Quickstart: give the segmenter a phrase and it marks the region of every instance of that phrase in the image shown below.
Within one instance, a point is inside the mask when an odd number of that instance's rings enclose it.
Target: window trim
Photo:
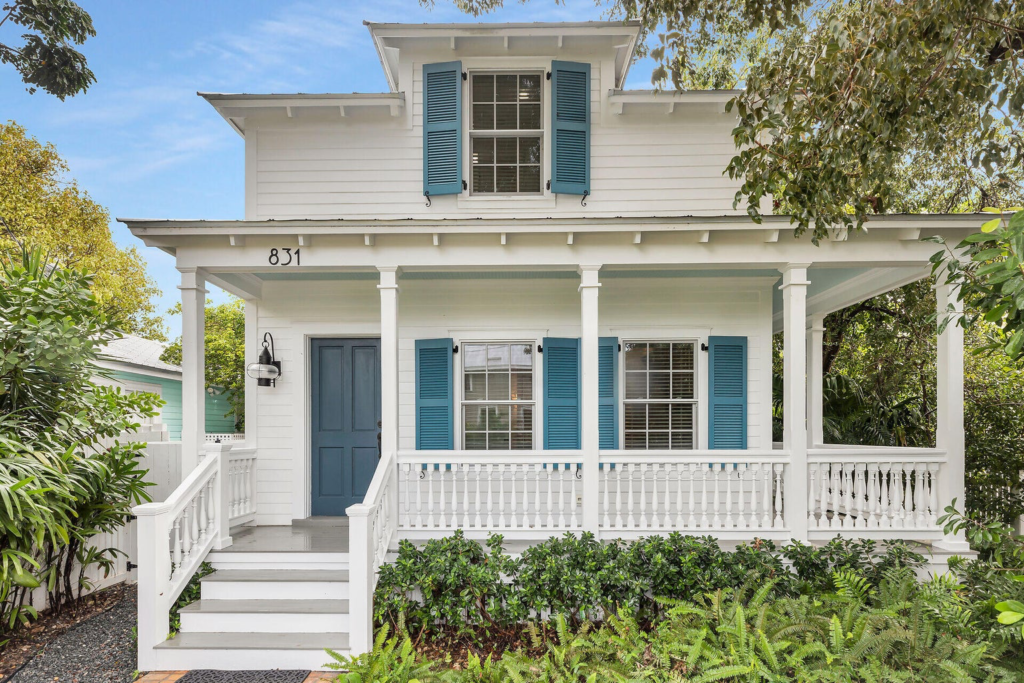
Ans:
[[[467,449],[466,442],[465,406],[470,405],[529,405],[533,407],[532,425],[530,430],[532,445],[530,449],[511,449],[511,441],[508,450],[533,451],[539,449],[538,444],[542,437],[539,416],[542,410],[542,394],[539,384],[542,380],[541,363],[538,362],[540,340],[533,335],[518,336],[513,334],[492,338],[479,338],[475,337],[462,339],[453,335],[453,340],[459,347],[457,364],[458,368],[456,385],[454,387],[457,412],[456,419],[460,422],[456,431],[456,449],[480,454],[494,452],[487,449]],[[532,393],[533,397],[530,401],[520,400],[489,400],[467,401],[465,397],[465,348],[466,344],[526,344],[532,347],[531,359]]]
[[[623,450],[629,450],[641,453],[652,450],[669,450],[682,452],[703,450],[702,440],[705,431],[701,428],[703,421],[702,417],[707,407],[707,398],[704,392],[705,356],[701,349],[702,338],[698,336],[684,336],[662,337],[654,335],[632,334],[628,336],[621,336],[619,342],[622,346],[618,371],[619,393],[619,447]],[[626,399],[626,347],[627,343],[691,343],[694,347],[694,365],[693,370],[694,386],[693,399]],[[686,403],[694,405],[694,418],[692,449],[628,449],[626,445],[626,403]]]
[[[550,127],[548,112],[545,106],[549,95],[550,82],[546,78],[547,70],[541,67],[507,68],[481,68],[466,69],[468,77],[463,85],[465,89],[464,106],[464,120],[468,122],[466,126],[465,162],[466,166],[467,190],[462,195],[475,200],[492,199],[504,200],[526,198],[535,200],[548,197],[547,183],[551,176],[547,172],[550,166],[547,152]],[[473,78],[478,75],[538,75],[540,79],[540,129],[490,130],[474,131],[472,117],[473,107],[472,88]],[[479,192],[474,190],[472,154],[473,141],[475,137],[522,137],[534,135],[540,138],[539,192]]]

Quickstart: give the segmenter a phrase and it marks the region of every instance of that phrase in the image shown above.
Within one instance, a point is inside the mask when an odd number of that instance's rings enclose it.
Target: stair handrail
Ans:
[[[232,498],[228,473],[231,444],[207,444],[205,450],[206,456],[165,501],[136,506],[133,511],[137,518],[138,586],[138,619],[137,623],[139,670],[152,670],[157,663],[153,648],[169,636],[169,612],[175,601],[212,549],[222,549],[231,545],[229,504]]]
[[[392,539],[397,530],[397,457],[395,451],[388,451],[381,459],[362,503],[351,506],[346,510],[349,520],[350,621],[350,650],[354,655],[371,650],[373,638],[373,593],[376,586],[377,571],[383,563]]]

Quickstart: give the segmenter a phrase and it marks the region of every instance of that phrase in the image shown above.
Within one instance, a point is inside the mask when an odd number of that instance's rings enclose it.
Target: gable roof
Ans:
[[[159,359],[166,348],[166,343],[147,339],[133,335],[126,335],[122,338],[113,340],[103,347],[101,351],[107,362],[113,364],[122,364],[180,374],[181,370],[180,366],[169,364]]]

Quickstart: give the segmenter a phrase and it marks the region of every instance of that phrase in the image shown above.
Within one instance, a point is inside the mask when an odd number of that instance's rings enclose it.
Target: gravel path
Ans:
[[[133,587],[116,606],[77,625],[48,644],[11,679],[10,683],[124,683],[131,683],[136,666],[136,640],[133,630],[136,624],[136,594]]]

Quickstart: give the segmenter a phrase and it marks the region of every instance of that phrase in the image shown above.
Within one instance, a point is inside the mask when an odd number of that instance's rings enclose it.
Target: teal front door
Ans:
[[[313,339],[311,343],[311,437],[312,475],[311,512],[313,516],[342,516],[350,505],[361,503],[372,479],[379,459],[379,422],[381,418],[380,339]]]

